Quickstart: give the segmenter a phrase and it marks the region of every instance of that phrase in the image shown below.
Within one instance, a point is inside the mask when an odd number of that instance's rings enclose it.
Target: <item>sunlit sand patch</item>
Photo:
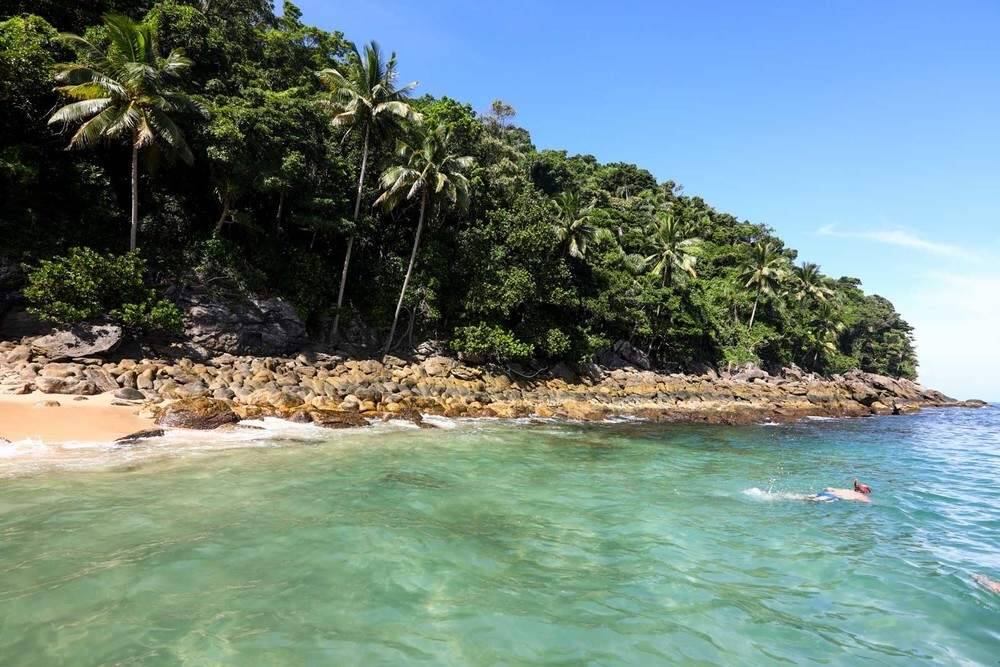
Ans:
[[[84,400],[76,400],[73,396],[34,394],[0,396],[0,437],[13,441],[34,439],[47,443],[86,442],[110,441],[152,427],[152,420],[138,415],[138,405],[112,405],[121,402],[109,394],[88,397]]]

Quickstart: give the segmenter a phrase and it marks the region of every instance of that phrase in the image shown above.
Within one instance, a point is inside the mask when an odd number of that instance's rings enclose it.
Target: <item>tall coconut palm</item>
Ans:
[[[842,319],[842,313],[830,301],[823,301],[817,308],[809,330],[807,334],[807,345],[813,353],[812,363],[814,370],[818,370],[818,361],[821,353],[835,354],[838,350],[837,338],[845,330],[846,326]]]
[[[660,277],[662,286],[671,286],[673,279],[673,274],[675,270],[692,277],[696,277],[695,265],[697,261],[695,253],[701,244],[701,239],[693,236],[690,227],[678,221],[669,211],[659,216],[652,230],[652,242],[655,252],[647,258],[647,262],[653,263],[651,271]]]
[[[400,163],[385,170],[381,176],[380,183],[383,191],[374,204],[395,207],[403,202],[419,199],[420,203],[418,223],[410,259],[384,352],[386,356],[391,348],[400,313],[419,249],[427,208],[432,207],[439,212],[453,207],[463,210],[468,207],[469,183],[465,172],[475,164],[473,157],[456,155],[450,151],[451,133],[444,125],[420,131],[413,143],[400,142],[397,153]]]
[[[792,276],[794,283],[792,290],[792,294],[796,301],[801,302],[810,299],[820,302],[825,302],[834,292],[824,284],[824,278],[820,271],[820,267],[816,263],[805,262],[792,268]]]
[[[574,192],[563,192],[554,199],[557,216],[552,225],[559,243],[570,257],[581,259],[585,257],[589,244],[604,237],[602,229],[593,224],[596,214],[594,206],[585,204],[580,196]]]
[[[787,274],[786,268],[787,260],[781,253],[778,246],[771,241],[756,243],[751,249],[750,262],[746,267],[741,277],[745,287],[754,289],[755,297],[748,328],[752,328],[759,303],[761,295],[773,295],[778,291]]]
[[[386,61],[377,42],[373,41],[365,46],[363,55],[354,47],[352,56],[346,66],[322,70],[318,75],[331,92],[329,103],[333,114],[332,125],[349,128],[348,133],[356,131],[362,136],[362,148],[353,218],[355,229],[358,223],[370,149],[376,143],[391,139],[400,132],[402,120],[419,120],[419,114],[415,113],[406,101],[410,91],[418,85],[414,81],[397,89],[396,55],[394,51]],[[355,231],[348,237],[337,300],[337,308],[331,336],[336,340],[353,245],[356,235]]]
[[[137,247],[139,157],[141,151],[158,144],[169,149],[187,163],[193,162],[193,155],[172,115],[185,112],[207,117],[207,112],[201,104],[172,86],[178,84],[192,64],[181,49],[175,49],[164,59],[158,54],[154,32],[149,25],[137,23],[121,15],[105,15],[103,20],[109,42],[105,51],[78,35],[63,34],[61,39],[77,53],[79,62],[57,64],[56,91],[74,101],[58,109],[49,120],[49,124],[80,124],[70,140],[69,149],[84,149],[102,141],[128,141],[131,147],[131,217],[130,250]]]

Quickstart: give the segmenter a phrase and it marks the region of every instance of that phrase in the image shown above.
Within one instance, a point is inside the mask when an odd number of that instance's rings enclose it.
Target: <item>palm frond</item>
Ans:
[[[108,108],[103,111],[81,125],[70,139],[68,148],[79,149],[88,148],[113,136],[108,132],[108,128],[113,126],[125,111],[119,108]]]
[[[49,125],[60,123],[75,123],[91,117],[107,108],[111,102],[111,98],[96,98],[81,101],[69,104],[57,110],[50,118],[48,122]]]
[[[186,56],[184,49],[179,48],[172,50],[163,63],[161,68],[164,75],[171,78],[176,78],[183,72],[189,69],[193,66],[193,61]]]
[[[152,108],[148,116],[149,123],[156,131],[159,137],[163,139],[187,165],[193,163],[193,155],[180,129],[170,117],[162,109]]]

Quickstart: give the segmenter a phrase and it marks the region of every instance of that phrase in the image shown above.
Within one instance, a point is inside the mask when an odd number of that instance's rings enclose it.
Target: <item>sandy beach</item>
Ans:
[[[154,426],[152,420],[137,415],[138,406],[111,405],[117,400],[109,393],[85,397],[87,400],[75,400],[76,396],[44,394],[37,392],[22,395],[0,395],[0,437],[12,441],[32,439],[54,444],[72,441],[110,441]],[[47,406],[43,404],[57,402],[59,406]]]

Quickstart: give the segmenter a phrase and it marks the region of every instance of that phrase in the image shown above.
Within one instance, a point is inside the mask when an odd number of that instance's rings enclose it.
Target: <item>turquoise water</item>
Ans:
[[[240,434],[171,435],[166,441],[118,449],[89,446],[53,451],[29,443],[0,457],[0,663],[6,665],[79,665],[584,664],[997,664],[1000,654],[1000,597],[971,580],[974,572],[1000,578],[1000,409],[933,411],[914,416],[737,428],[616,424],[594,425],[464,423],[433,431],[389,424],[361,431],[322,432],[295,425]],[[874,503],[807,503],[798,496],[829,485],[848,485],[855,475],[873,485]]]

